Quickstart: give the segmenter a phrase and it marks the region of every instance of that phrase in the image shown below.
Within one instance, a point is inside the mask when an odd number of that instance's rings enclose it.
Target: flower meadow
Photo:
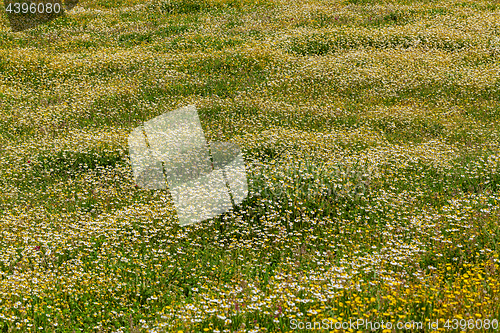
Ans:
[[[428,323],[439,322],[439,331],[497,331],[491,323],[500,318],[500,3],[486,0],[331,0],[82,0],[65,15],[29,30],[12,32],[5,14],[0,21],[0,332],[290,332],[296,322],[332,322],[331,331],[353,331],[332,324],[347,321],[423,322],[423,328],[406,331],[433,331]],[[135,185],[128,153],[127,138],[132,129],[161,114],[189,104],[196,105],[207,141],[228,141],[239,145],[244,155],[250,193],[242,204],[218,217],[181,228],[168,190],[144,190]],[[444,325],[451,319],[474,324],[448,329]],[[377,331],[394,332],[401,330],[385,327]]]

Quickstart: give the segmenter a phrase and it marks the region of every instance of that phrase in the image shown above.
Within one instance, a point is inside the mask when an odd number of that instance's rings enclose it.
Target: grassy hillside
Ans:
[[[430,320],[464,329],[465,319],[491,326],[500,316],[500,3],[492,0],[407,1],[327,0],[82,0],[67,15],[27,31],[12,32],[5,14],[0,20],[0,332],[287,332],[308,322],[331,323],[328,331],[335,331],[335,323],[360,320],[421,323],[428,332]],[[187,104],[196,104],[207,140],[238,142],[245,155],[251,193],[242,205],[220,217],[180,228],[169,192],[136,188],[128,158],[127,138],[132,129],[153,117]]]

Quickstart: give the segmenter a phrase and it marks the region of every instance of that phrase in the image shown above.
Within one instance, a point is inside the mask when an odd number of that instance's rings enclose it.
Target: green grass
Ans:
[[[292,319],[320,322],[326,319],[424,322],[439,318],[498,319],[500,314],[499,256],[500,182],[498,9],[494,1],[315,1],[290,3],[270,0],[85,0],[65,16],[22,32],[11,32],[5,17],[0,21],[0,303],[0,332],[41,332],[290,332]],[[137,188],[128,156],[128,134],[143,122],[187,104],[196,105],[207,141],[230,141],[242,147],[250,192],[242,203],[220,216],[181,228],[169,191]]]

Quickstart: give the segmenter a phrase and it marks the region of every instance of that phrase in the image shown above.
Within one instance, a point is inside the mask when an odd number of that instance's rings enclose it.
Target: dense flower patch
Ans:
[[[442,329],[448,319],[500,321],[500,68],[499,5],[493,1],[368,1],[174,0],[82,1],[64,17],[22,32],[11,32],[5,18],[0,22],[0,330],[11,332],[291,332],[294,322],[343,322],[351,320],[422,322],[426,331],[437,319]],[[239,206],[217,218],[181,229],[168,191],[143,190],[134,185],[126,142],[130,130],[162,113],[188,104],[196,104],[207,140],[236,142],[244,152],[250,187],[249,197]]]

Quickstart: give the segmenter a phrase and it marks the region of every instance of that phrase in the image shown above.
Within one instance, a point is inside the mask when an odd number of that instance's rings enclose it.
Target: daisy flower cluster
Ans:
[[[426,331],[437,319],[442,329],[447,320],[500,320],[500,69],[499,4],[492,1],[363,1],[205,0],[82,1],[64,16],[22,32],[11,32],[7,18],[0,18],[0,304],[0,331],[18,332],[291,332],[291,321],[336,323],[352,320],[421,322]],[[244,156],[249,190],[246,200],[220,216],[181,228],[169,190],[145,190],[135,185],[127,143],[129,133],[146,121],[184,105],[196,105],[207,141],[228,141],[240,146]]]

